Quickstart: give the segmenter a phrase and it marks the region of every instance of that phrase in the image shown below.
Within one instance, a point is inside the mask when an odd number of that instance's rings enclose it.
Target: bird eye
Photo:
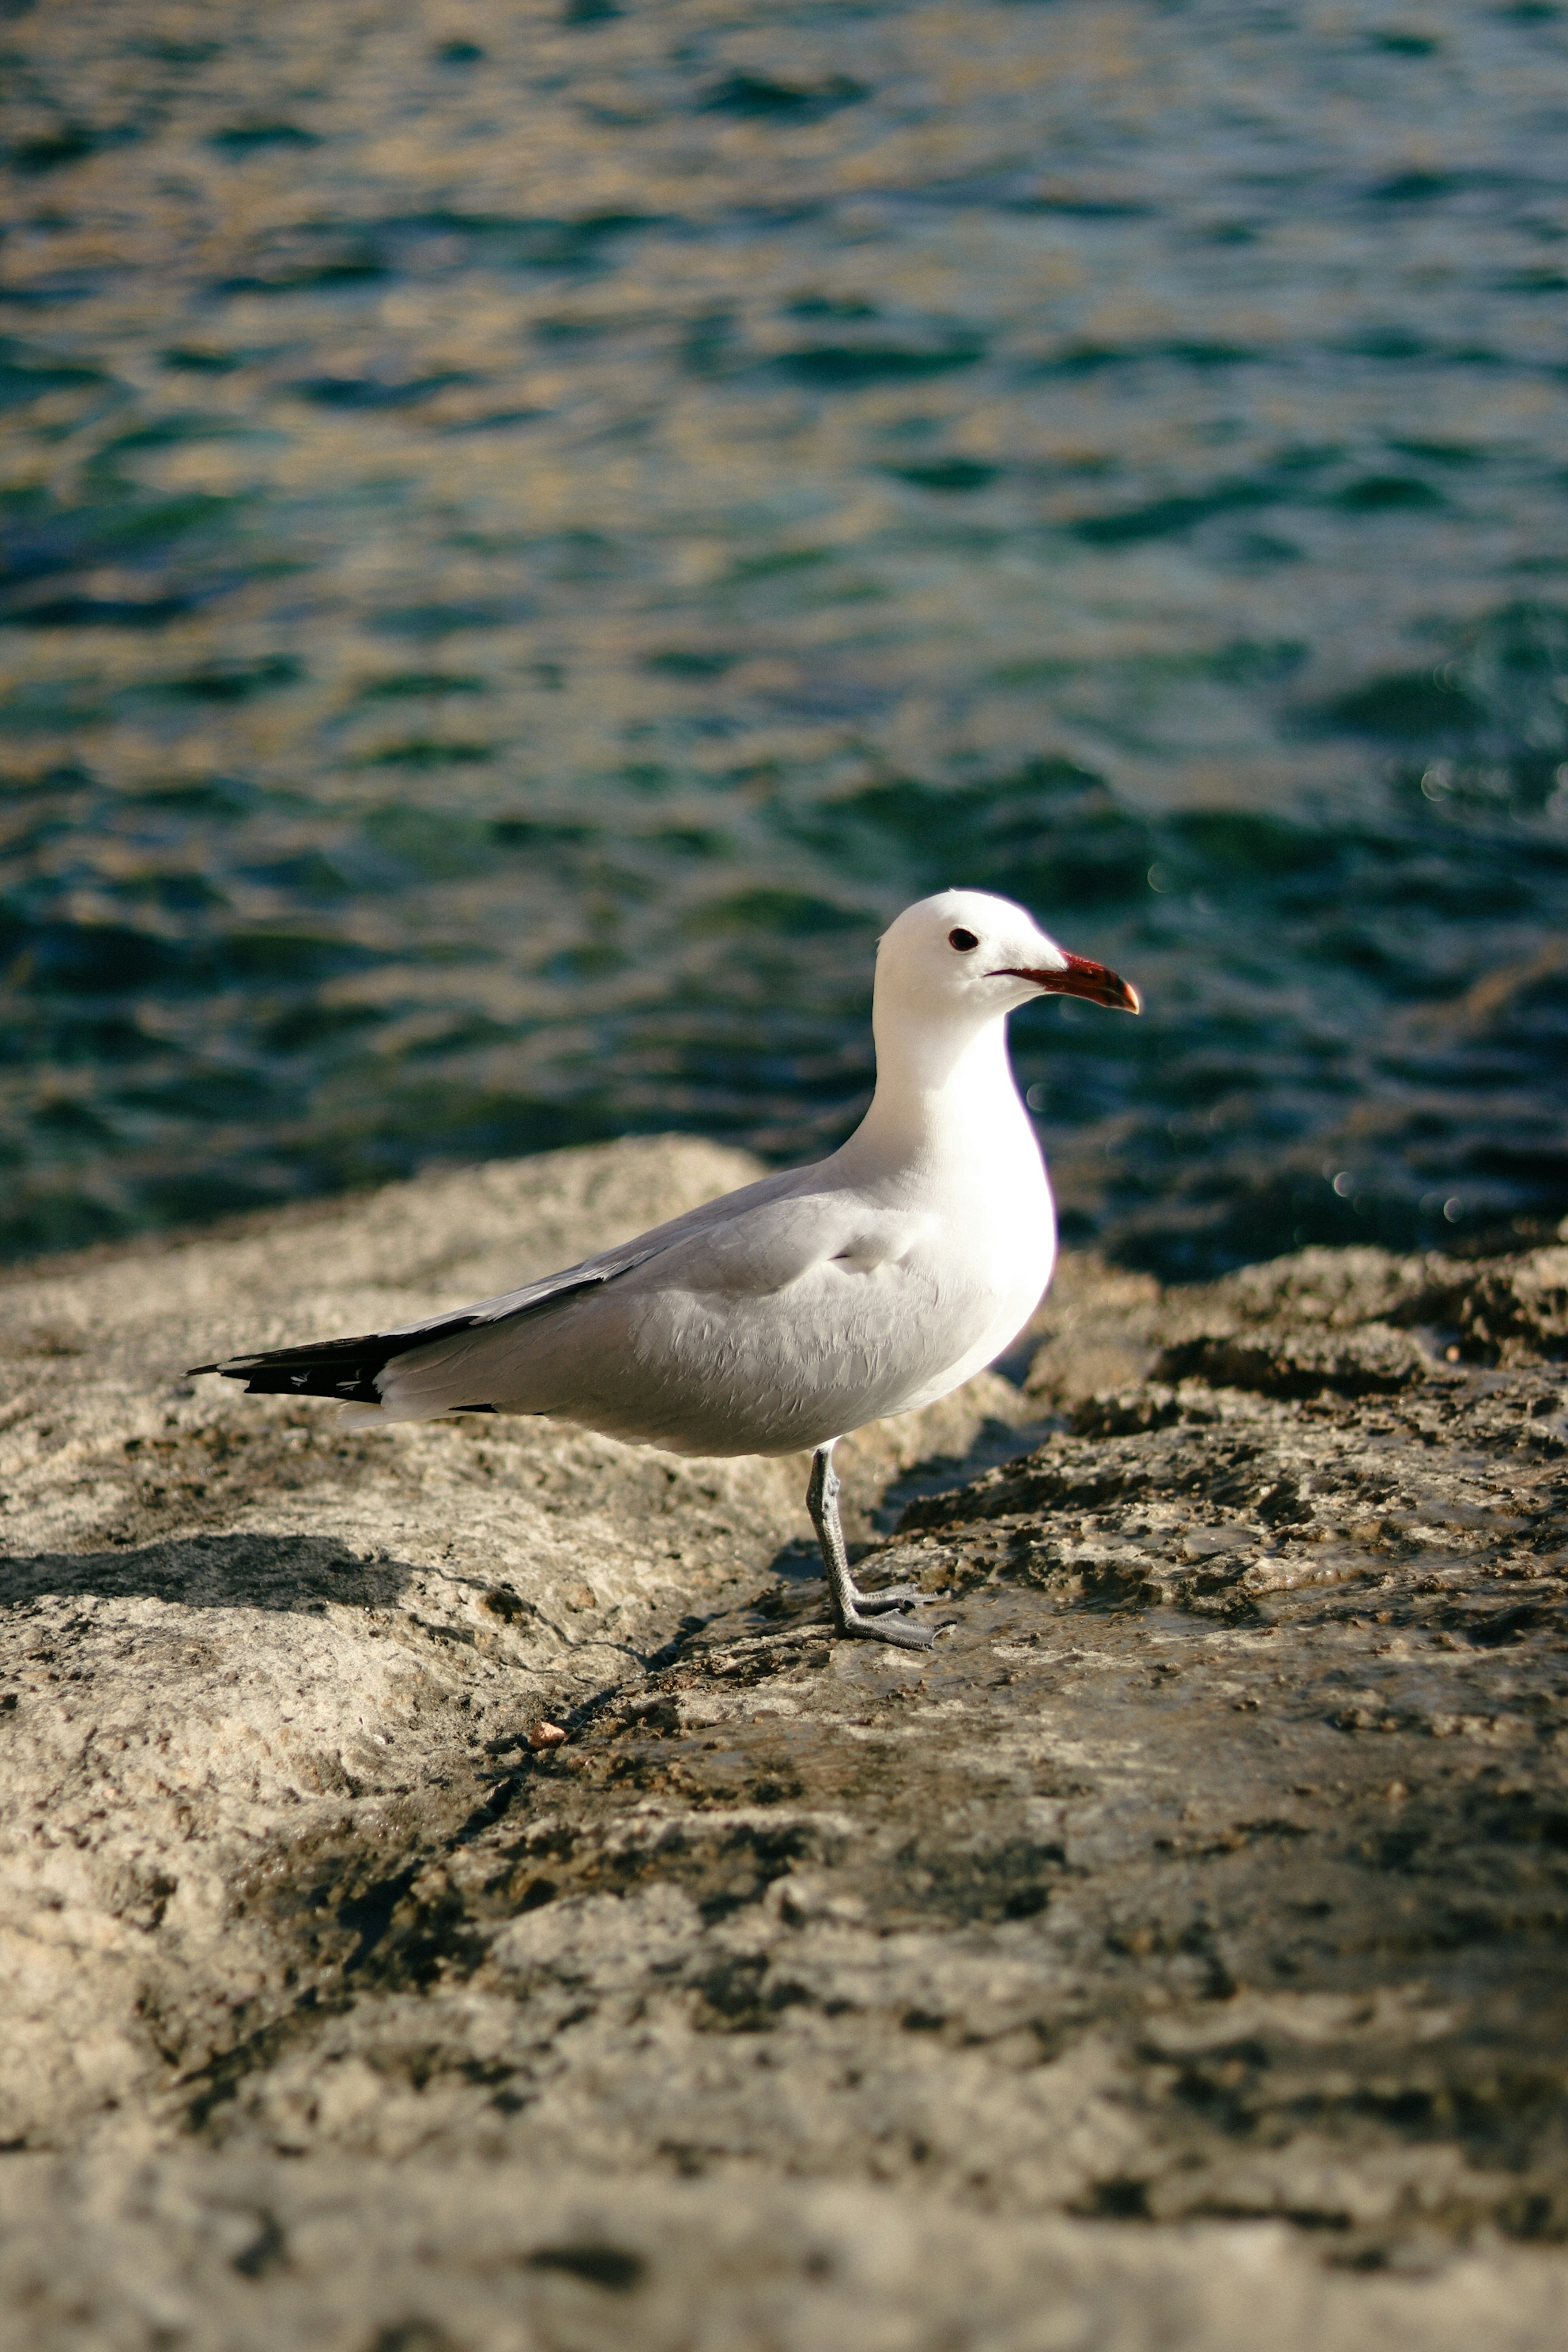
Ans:
[[[956,950],[962,953],[973,951],[980,944],[977,936],[966,929],[957,927],[949,933],[949,944]]]

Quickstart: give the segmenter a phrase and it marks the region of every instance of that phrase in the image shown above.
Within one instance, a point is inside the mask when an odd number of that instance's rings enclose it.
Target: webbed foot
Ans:
[[[880,1613],[897,1608],[923,1605],[931,1598],[917,1588],[907,1583],[890,1587],[879,1588],[868,1591],[857,1589],[855,1595],[855,1606],[864,1614]]]
[[[857,1608],[850,1608],[837,1618],[838,1630],[845,1635],[879,1641],[890,1645],[913,1650],[929,1650],[934,1643],[934,1629],[912,1623],[900,1617],[867,1617]]]

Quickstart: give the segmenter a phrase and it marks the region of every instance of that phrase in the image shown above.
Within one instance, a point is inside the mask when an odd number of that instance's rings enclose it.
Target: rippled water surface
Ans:
[[[25,1252],[364,1182],[431,1162],[680,1125],[794,1156],[841,1137],[866,1098],[869,959],[877,927],[913,894],[963,881],[1022,897],[1066,942],[1139,981],[1145,1020],[1043,1006],[1014,1025],[1072,1232],[1174,1271],[1329,1239],[1536,1232],[1568,1209],[1568,16],[1555,5],[721,5],[721,0],[285,0],[226,10],[161,0],[43,0],[4,11],[4,570],[0,579],[0,1242]]]

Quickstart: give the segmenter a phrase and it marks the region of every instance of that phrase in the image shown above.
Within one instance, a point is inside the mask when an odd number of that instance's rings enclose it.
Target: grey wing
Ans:
[[[811,1171],[778,1172],[667,1222],[629,1242],[515,1289],[462,1308],[377,1332],[232,1357],[191,1369],[193,1375],[210,1372],[246,1382],[246,1393],[279,1393],[328,1397],[345,1403],[381,1407],[384,1401],[384,1374],[398,1360],[447,1339],[531,1318],[543,1310],[612,1282],[700,1232],[731,1222],[762,1201],[774,1198]],[[464,1403],[486,1410],[490,1400],[452,1398],[423,1407],[420,1413],[457,1410]]]
[[[682,1213],[619,1245],[530,1284],[464,1308],[458,1317],[439,1316],[398,1328],[397,1333],[432,1333],[449,1325],[483,1325],[500,1322],[565,1297],[568,1293],[601,1285],[676,1248],[688,1238],[717,1233],[743,1220],[750,1210],[773,1200],[810,1180],[816,1171],[811,1167],[775,1172]]]
[[[611,1434],[704,1454],[795,1451],[895,1408],[912,1377],[927,1377],[961,1350],[973,1314],[968,1296],[945,1296],[923,1247],[931,1220],[871,1203],[861,1193],[827,1185],[755,1203],[717,1226],[688,1233],[615,1281],[562,1294],[544,1309],[432,1337],[386,1367],[378,1387],[388,1419],[421,1419],[465,1406],[557,1416]]]

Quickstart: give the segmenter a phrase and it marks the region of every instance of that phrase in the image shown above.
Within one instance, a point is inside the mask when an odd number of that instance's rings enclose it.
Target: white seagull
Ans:
[[[462,1410],[542,1415],[690,1455],[814,1454],[807,1496],[840,1632],[918,1649],[932,1634],[897,1612],[922,1598],[910,1587],[861,1593],[851,1578],[837,1504],[834,1444],[866,1423],[933,1403],[1001,1354],[1031,1317],[1051,1277],[1056,1250],[1054,1205],[1038,1142],[1013,1077],[1005,1037],[1007,1014],[1039,994],[1062,993],[1137,1013],[1139,992],[1105,966],[1064,951],[1016,903],[955,888],[908,907],[879,940],[873,1007],[878,1085],[866,1118],[842,1148],[813,1165],[771,1174],[595,1256],[498,1297],[384,1332],[237,1357],[195,1369],[246,1381],[247,1391],[328,1396],[381,1422],[419,1421]]]

